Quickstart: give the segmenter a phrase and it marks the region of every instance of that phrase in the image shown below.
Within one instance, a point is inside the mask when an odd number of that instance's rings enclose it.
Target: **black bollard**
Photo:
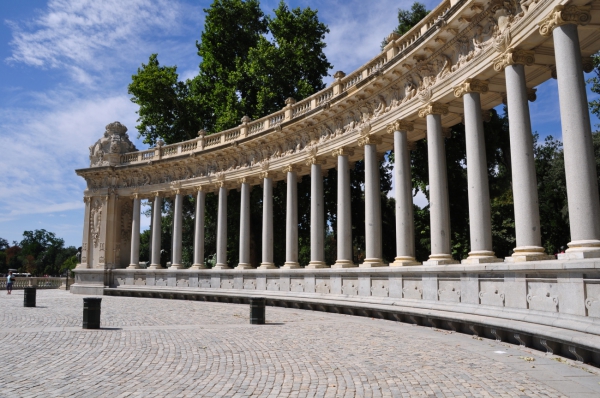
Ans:
[[[265,298],[256,297],[254,298],[250,298],[250,324],[265,324]]]
[[[84,304],[83,307],[83,329],[100,329],[101,305],[101,298],[92,298],[88,297],[83,299]]]
[[[36,288],[34,287],[25,287],[24,290],[24,307],[36,307]]]

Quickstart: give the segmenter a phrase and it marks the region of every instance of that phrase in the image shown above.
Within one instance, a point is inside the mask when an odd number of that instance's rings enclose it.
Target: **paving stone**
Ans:
[[[267,307],[267,325],[249,325],[249,310],[247,305],[107,296],[102,299],[102,330],[81,330],[83,297],[59,290],[38,290],[36,308],[23,308],[22,292],[15,291],[12,296],[0,295],[1,397],[81,396],[84,390],[86,397],[247,397],[532,397],[599,396],[600,378],[596,369],[568,361],[564,364],[533,350],[489,340],[476,340],[467,335],[383,320],[292,309]],[[536,361],[528,362],[518,357],[534,357]]]

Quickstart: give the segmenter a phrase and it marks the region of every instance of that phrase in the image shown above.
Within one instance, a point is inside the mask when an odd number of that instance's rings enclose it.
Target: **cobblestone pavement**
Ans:
[[[267,325],[249,325],[248,305],[121,297],[102,297],[102,330],[81,330],[83,296],[57,290],[37,290],[37,308],[23,308],[23,291],[14,291],[10,297],[0,292],[0,397],[235,397],[240,396],[275,397],[518,397],[596,397],[600,396],[600,378],[596,369],[512,345],[445,331],[382,320],[291,309],[267,307]]]

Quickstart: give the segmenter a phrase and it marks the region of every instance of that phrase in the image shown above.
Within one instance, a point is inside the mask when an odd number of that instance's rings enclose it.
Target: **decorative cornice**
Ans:
[[[341,148],[334,149],[331,153],[333,157],[344,156],[351,155],[355,154],[353,150],[346,147],[339,147]]]
[[[498,57],[493,61],[494,69],[496,72],[500,72],[504,70],[507,66],[516,64],[520,64],[528,66],[532,65],[535,61],[535,51],[517,49],[513,48],[509,48],[507,51]]]
[[[487,93],[489,90],[488,86],[489,82],[487,81],[469,78],[459,85],[454,88],[454,95],[459,98],[463,96],[464,94],[474,92],[482,94],[483,93]]]
[[[402,131],[409,132],[414,130],[414,124],[413,122],[409,122],[401,119],[398,119],[398,120],[387,125],[387,129],[386,130],[388,134],[392,134],[396,131]]]
[[[555,7],[549,15],[544,18],[538,23],[539,27],[539,31],[542,36],[550,36],[555,27],[567,24],[586,25],[590,22],[591,19],[590,6],[565,5],[560,5]]]
[[[426,117],[428,115],[432,114],[447,115],[448,113],[448,105],[439,103],[437,102],[431,102],[424,107],[419,109],[418,112],[418,116],[422,118]]]

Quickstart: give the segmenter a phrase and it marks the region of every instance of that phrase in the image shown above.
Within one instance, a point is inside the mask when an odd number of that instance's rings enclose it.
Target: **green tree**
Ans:
[[[398,9],[398,26],[394,30],[394,32],[401,36],[408,32],[412,28],[428,15],[430,11],[426,9],[425,5],[416,1],[411,7],[410,10]],[[382,50],[388,42],[386,37],[381,44]]]

